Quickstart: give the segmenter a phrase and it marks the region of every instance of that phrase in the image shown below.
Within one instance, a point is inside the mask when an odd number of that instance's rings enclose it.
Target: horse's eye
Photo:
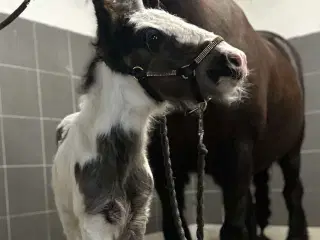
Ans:
[[[162,40],[162,35],[158,30],[154,29],[150,29],[146,31],[145,35],[145,39],[146,45],[149,51],[154,52],[155,52],[159,51]]]

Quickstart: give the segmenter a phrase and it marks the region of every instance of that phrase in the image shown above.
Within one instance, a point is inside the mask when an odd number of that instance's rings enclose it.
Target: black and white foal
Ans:
[[[248,73],[245,54],[227,43],[214,34],[187,23],[181,19],[161,10],[146,9],[141,0],[93,0],[97,21],[97,32],[96,55],[90,63],[87,72],[80,87],[83,95],[80,112],[71,115],[64,119],[59,126],[58,132],[63,132],[63,139],[58,137],[60,144],[54,160],[52,180],[56,204],[67,240],[86,240],[143,239],[148,218],[153,189],[153,179],[145,152],[147,141],[147,133],[150,117],[164,112],[167,106],[180,105],[191,107],[209,97],[227,101],[239,100],[245,78]]]

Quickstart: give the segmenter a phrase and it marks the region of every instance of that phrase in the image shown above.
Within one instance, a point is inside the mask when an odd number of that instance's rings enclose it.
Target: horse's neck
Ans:
[[[155,107],[154,103],[148,98],[142,89],[134,78],[116,73],[112,71],[102,63],[97,66],[96,73],[96,81],[87,94],[84,96],[78,122],[81,126],[81,130],[87,135],[89,140],[93,146],[97,144],[97,140],[102,136],[114,137],[113,131],[121,129],[123,135],[128,135],[129,137],[133,133],[143,140],[146,135],[145,133],[147,128],[149,115]]]

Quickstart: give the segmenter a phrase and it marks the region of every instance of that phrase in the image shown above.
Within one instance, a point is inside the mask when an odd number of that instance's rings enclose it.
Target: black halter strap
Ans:
[[[17,9],[4,20],[0,23],[0,30],[4,29],[6,27],[11,23],[17,18],[19,17],[22,12],[26,9],[31,0],[24,0]]]
[[[196,74],[196,70],[199,65],[216,46],[224,40],[221,36],[217,36],[213,41],[209,43],[205,49],[189,64],[184,66],[177,69],[166,72],[159,72],[145,71],[142,67],[138,66],[133,67],[130,74],[134,76],[138,81],[139,83],[149,95],[151,97],[155,100],[159,102],[163,100],[157,91],[150,86],[149,83],[145,80],[151,77],[162,77],[179,76],[184,79],[189,80],[189,79],[193,80],[193,87],[195,96],[198,101],[203,101],[203,98],[201,94],[199,86],[195,80]]]

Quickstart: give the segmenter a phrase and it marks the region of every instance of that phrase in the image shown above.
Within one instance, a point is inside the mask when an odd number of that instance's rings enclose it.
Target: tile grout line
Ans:
[[[315,70],[317,71],[314,71],[303,73],[304,78],[305,77],[312,76],[320,74],[320,70]]]
[[[44,127],[43,112],[42,99],[41,84],[39,66],[39,62],[38,43],[36,31],[36,23],[33,23],[33,32],[34,48],[35,54],[36,68],[37,84],[38,96],[38,100],[40,116],[40,121],[41,143],[41,148],[43,164],[43,171],[44,183],[43,185],[44,189],[45,207],[45,211],[47,212],[49,208],[49,203],[47,185],[47,178],[46,159],[45,144],[44,131]],[[50,231],[49,216],[47,215],[46,214],[47,240],[51,240]]]
[[[43,164],[29,164],[13,165],[9,165],[5,164],[7,165],[2,165],[1,164],[0,169],[8,169],[23,168],[34,168],[43,167]],[[52,167],[52,164],[46,164],[45,167]]]
[[[70,75],[70,74],[61,73],[57,72],[53,72],[45,70],[39,69],[40,68],[35,69],[28,67],[21,66],[15,65],[10,64],[0,63],[0,67],[4,67],[14,69],[28,71],[35,72],[39,71],[41,73],[48,74],[56,76],[65,77],[69,77]],[[71,71],[71,75],[71,76],[78,79],[82,77],[81,76],[73,75]]]
[[[320,110],[308,110],[310,111],[306,111],[305,114],[307,116],[320,114]]]
[[[10,215],[11,220],[13,218],[26,217],[39,215],[44,214],[48,215],[49,214],[54,213],[57,211],[55,210],[48,210],[44,211],[40,211],[27,213],[17,214]]]
[[[75,85],[72,77],[73,75],[73,62],[72,58],[71,43],[71,38],[69,30],[67,33],[68,55],[69,59],[69,68],[70,75],[69,73],[71,84],[71,88],[72,100],[73,112],[76,112],[76,108]]]
[[[24,116],[14,115],[4,114],[0,114],[0,117],[5,118],[21,119],[32,120],[42,120],[55,121],[59,122],[63,119],[57,118],[42,117],[30,116]]]
[[[39,70],[29,67],[28,67],[17,65],[12,64],[0,63],[0,67],[5,67],[15,69],[30,71],[34,71],[32,72],[38,71],[41,73],[49,74],[59,76],[63,76],[68,77],[70,74],[63,73],[51,71],[41,69],[37,69]],[[304,71],[303,76],[306,77],[320,74],[320,70],[312,70],[314,71],[305,72]],[[81,78],[81,76],[74,75],[72,74],[73,77],[77,78]],[[71,32],[67,32],[68,36],[70,33]],[[308,79],[305,80],[308,81]]]
[[[11,226],[10,215],[9,196],[8,176],[8,170],[4,168],[4,184],[5,192],[6,210],[7,234],[8,240],[11,240],[12,236],[11,235]],[[0,125],[1,131],[1,144],[3,159],[3,164],[5,165],[7,164],[6,153],[5,145],[4,130],[4,125],[3,121],[4,119],[2,117]],[[2,102],[2,90],[0,87],[0,113],[2,114],[3,109]]]
[[[39,215],[46,214],[50,214],[58,212],[55,210],[49,210],[47,211],[42,211],[32,212],[17,214],[9,215],[10,220],[11,219],[16,218],[27,217]],[[0,220],[3,219],[7,218],[7,216],[0,216]]]

